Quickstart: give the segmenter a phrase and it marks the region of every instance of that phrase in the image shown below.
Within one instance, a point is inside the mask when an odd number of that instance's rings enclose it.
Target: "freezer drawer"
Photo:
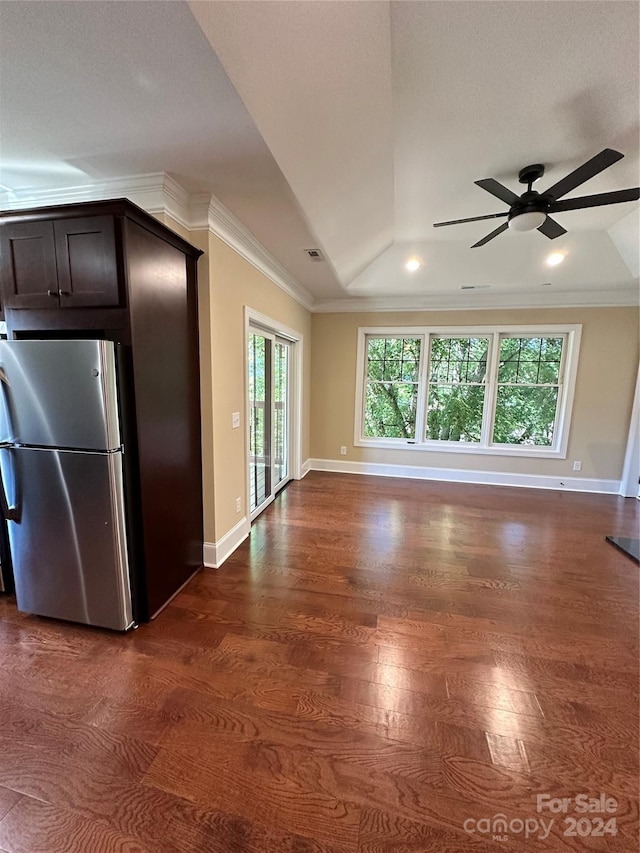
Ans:
[[[0,440],[13,441],[26,445],[93,450],[107,450],[121,447],[117,402],[115,358],[115,346],[112,342],[95,340],[22,340],[18,341],[0,341],[0,378],[3,384],[0,399]]]
[[[12,507],[14,519],[8,523],[18,609],[25,612],[124,631],[133,624],[123,502],[121,453],[89,453],[42,449],[13,448],[0,450],[0,459],[8,502]]]

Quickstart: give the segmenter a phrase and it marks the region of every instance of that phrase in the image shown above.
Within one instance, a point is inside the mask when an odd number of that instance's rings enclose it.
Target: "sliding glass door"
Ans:
[[[248,341],[248,378],[250,509],[252,519],[271,501],[277,492],[290,478],[290,423],[291,343],[265,331],[250,327]]]
[[[273,426],[274,448],[274,475],[273,480],[276,488],[289,479],[289,426],[289,361],[290,343],[276,339],[273,345],[274,371],[273,394]]]
[[[250,331],[248,353],[249,432],[250,474],[250,509],[251,513],[271,495],[272,484],[271,469],[271,418],[265,415],[269,408],[267,402],[271,397],[271,339],[260,333]]]

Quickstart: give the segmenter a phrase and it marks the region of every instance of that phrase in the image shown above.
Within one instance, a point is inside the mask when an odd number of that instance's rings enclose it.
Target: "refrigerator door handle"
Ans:
[[[4,478],[0,469],[0,508],[5,519],[9,521],[19,522],[20,516],[17,506],[10,507],[7,499],[4,482]],[[15,444],[12,442],[2,441],[0,444],[0,451],[5,450],[11,450],[15,448]]]
[[[8,433],[9,441],[6,437],[0,440],[0,450],[10,450],[15,448],[15,443],[10,439],[13,435],[13,426],[11,416],[11,403],[8,392],[9,386],[9,382],[3,365],[0,365],[0,387],[3,398],[3,406],[5,413],[3,420]],[[19,522],[19,513],[17,507],[10,507],[7,499],[2,470],[2,466],[0,464],[0,508],[6,520]],[[15,484],[15,478],[12,471],[12,478]]]
[[[13,446],[12,440],[15,438],[14,428],[12,420],[12,410],[9,392],[10,383],[3,364],[0,364],[0,391],[3,397],[2,406],[4,410],[3,425],[8,433],[0,438],[0,446]]]

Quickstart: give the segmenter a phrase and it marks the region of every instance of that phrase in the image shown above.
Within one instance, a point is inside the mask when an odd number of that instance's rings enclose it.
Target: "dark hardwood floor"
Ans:
[[[193,853],[406,853],[470,851],[638,851],[638,566],[605,541],[605,534],[637,536],[639,504],[616,497],[314,473],[291,485],[254,525],[251,536],[220,570],[203,570],[155,621],[125,636],[19,615],[11,598],[0,601],[0,847],[6,853]],[[607,797],[610,811],[576,812],[576,796]],[[537,797],[567,798],[566,812],[537,811]]]

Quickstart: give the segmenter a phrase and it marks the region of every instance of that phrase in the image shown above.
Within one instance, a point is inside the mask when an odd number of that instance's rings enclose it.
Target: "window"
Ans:
[[[549,326],[537,328],[505,327],[462,329],[425,328],[379,329],[359,329],[358,384],[355,443],[362,446],[379,446],[541,456],[565,457],[580,335],[580,326]]]
[[[560,386],[560,370],[564,341],[564,337],[501,337],[498,369],[496,407],[493,429],[493,439],[495,443],[541,446],[551,447],[553,443]]]
[[[485,393],[485,382],[489,343],[489,338],[431,336],[430,342],[429,371],[429,383],[427,399],[426,439],[479,443],[481,438]]]
[[[367,342],[367,378],[364,435],[370,437],[401,438],[411,439],[415,434],[421,342],[420,338],[368,337]]]

